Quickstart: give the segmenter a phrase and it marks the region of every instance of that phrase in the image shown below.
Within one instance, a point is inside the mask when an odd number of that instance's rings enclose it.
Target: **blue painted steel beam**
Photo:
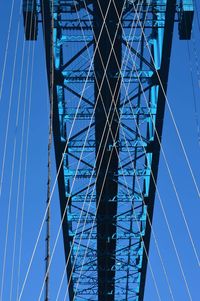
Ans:
[[[152,90],[151,98],[155,97],[154,102],[157,103],[157,109],[155,122],[155,126],[156,132],[154,131],[153,143],[152,148],[152,154],[151,173],[149,183],[149,194],[145,198],[145,202],[149,219],[147,219],[146,228],[146,233],[144,237],[144,243],[146,250],[143,256],[142,266],[141,268],[142,270],[140,282],[140,286],[138,296],[139,301],[143,301],[146,275],[148,260],[149,248],[150,242],[151,228],[153,217],[154,202],[155,198],[156,188],[156,184],[158,172],[159,160],[160,149],[160,145],[162,134],[164,114],[166,98],[167,85],[171,52],[173,34],[175,14],[176,10],[176,0],[171,0],[166,3],[165,21],[164,30],[158,29],[157,33],[157,40],[154,45],[154,59],[156,64],[159,77],[156,94]],[[162,50],[161,53],[161,59],[159,59],[158,45],[160,44]],[[153,86],[151,90],[155,89]]]

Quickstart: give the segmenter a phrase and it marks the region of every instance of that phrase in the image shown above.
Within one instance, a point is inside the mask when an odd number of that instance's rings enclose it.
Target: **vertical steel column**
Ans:
[[[165,24],[163,33],[158,29],[156,34],[158,39],[163,39],[162,46],[162,53],[160,67],[156,74],[158,86],[157,109],[156,119],[155,126],[156,131],[154,134],[154,139],[152,153],[152,162],[150,182],[150,188],[148,197],[146,197],[145,202],[147,206],[147,212],[149,217],[146,224],[146,234],[144,237],[144,243],[146,250],[143,257],[142,265],[142,269],[139,293],[139,301],[143,301],[146,275],[147,266],[148,260],[147,256],[149,253],[150,240],[151,232],[151,226],[153,218],[153,213],[156,190],[156,183],[157,179],[159,162],[160,152],[160,145],[162,137],[162,134],[164,115],[166,98],[167,86],[169,72],[171,52],[173,33],[174,27],[174,23],[176,8],[176,0],[167,0],[166,3]],[[158,59],[158,52],[157,54],[154,48],[152,51],[155,63]]]
[[[94,72],[96,77],[95,84],[95,100],[97,104],[95,114],[96,157],[96,171],[99,174],[96,181],[96,199],[99,204],[97,211],[97,239],[98,273],[98,301],[114,300],[114,284],[115,272],[113,268],[115,264],[116,239],[113,238],[116,232],[116,225],[117,203],[110,201],[117,196],[118,190],[117,174],[118,166],[118,148],[114,149],[111,147],[119,138],[119,132],[118,128],[119,119],[120,87],[121,81],[120,76],[120,72],[122,53],[122,29],[119,23],[119,17],[122,13],[122,1],[116,1],[103,0],[99,1],[94,1],[94,32],[97,41],[94,47],[96,50],[94,61]]]

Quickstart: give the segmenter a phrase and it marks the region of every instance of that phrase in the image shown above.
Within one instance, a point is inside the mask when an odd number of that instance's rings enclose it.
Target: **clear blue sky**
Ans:
[[[31,99],[30,121],[26,183],[21,263],[20,268],[19,290],[20,292],[43,217],[45,209],[47,180],[47,161],[48,119],[49,107],[44,56],[43,40],[40,29],[37,43],[24,43],[22,18],[19,14],[21,10],[19,0],[15,0],[7,53],[7,62],[5,68],[4,81],[2,81],[12,1],[2,1],[0,13],[0,32],[1,36],[0,53],[0,89],[3,86],[0,102],[0,178],[2,173],[8,115],[10,103],[10,120],[8,128],[7,144],[2,187],[0,198],[0,295],[2,290],[3,296],[1,301],[16,300],[18,280],[19,252],[21,235],[20,231],[22,216],[23,190],[26,158],[26,144],[28,132],[28,119],[29,103]],[[200,112],[200,74],[198,74],[200,61],[200,34],[195,16],[192,42],[178,41],[177,24],[175,24],[175,28],[169,78],[168,98],[198,185],[200,181],[200,150],[198,139],[190,69],[192,65],[193,78],[198,112]],[[166,108],[163,137],[163,146],[187,222],[197,251],[200,257],[200,240],[199,236],[200,220],[199,216],[200,208],[200,202],[193,182],[168,109]],[[183,271],[193,301],[199,301],[200,268],[197,262],[169,175],[162,154],[161,156],[158,183],[158,188],[182,266]],[[169,233],[160,203],[158,195],[156,201],[153,226],[160,251],[175,301],[185,301],[190,300]],[[31,268],[21,300],[28,301],[38,300],[44,276],[44,261],[45,253],[44,236],[45,232],[43,230],[33,261]],[[162,266],[153,237],[152,236],[150,254],[150,259],[152,270],[154,274],[161,300],[166,301],[172,300]],[[51,300],[55,300],[64,268],[64,258],[62,236],[60,236],[52,264],[51,275]],[[59,227],[60,217],[58,193],[56,188],[52,201],[51,241],[53,245]],[[146,286],[145,301],[159,301],[156,291],[151,271],[148,270]],[[3,290],[2,285],[8,211],[10,203],[10,213]],[[59,300],[63,300],[66,287],[66,280],[64,282]],[[17,202],[19,206],[15,241],[15,225]],[[24,134],[24,141],[22,144],[22,130],[24,109],[25,107]],[[16,119],[19,99],[20,97],[18,126],[16,129]],[[20,162],[20,153],[22,149],[21,176],[19,182]],[[13,176],[12,173],[13,151],[16,150],[14,163]],[[21,93],[19,98],[20,74],[22,69]],[[33,61],[32,90],[30,90],[31,84],[31,67]],[[55,179],[54,153],[52,159],[54,170],[52,178]],[[19,19],[19,39],[17,44],[16,43]],[[188,45],[190,50],[191,64],[188,57]],[[15,50],[17,46],[16,65],[15,62]],[[11,188],[12,178],[14,183]],[[14,245],[15,250],[13,262]]]

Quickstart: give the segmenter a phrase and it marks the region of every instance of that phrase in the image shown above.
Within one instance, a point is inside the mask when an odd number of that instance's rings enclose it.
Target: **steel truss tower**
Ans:
[[[102,301],[143,300],[156,186],[165,103],[174,23],[179,21],[179,39],[190,39],[193,15],[192,1],[160,0],[68,0],[41,1],[24,0],[23,10],[25,19],[29,19],[25,27],[26,38],[32,40],[37,39],[37,27],[40,17],[43,25],[46,54],[47,70],[50,92],[53,96],[53,126],[57,169],[59,173],[58,180],[64,243],[70,300],[97,300]]]

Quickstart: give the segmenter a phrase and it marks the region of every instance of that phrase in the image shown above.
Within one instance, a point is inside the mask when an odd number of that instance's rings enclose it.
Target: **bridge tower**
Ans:
[[[174,24],[177,20],[180,40],[190,39],[193,16],[193,0],[39,0],[24,0],[23,9],[26,40],[37,40],[38,23],[42,22],[46,55],[46,64],[50,95],[53,101],[53,128],[60,201],[61,215],[68,282],[69,300],[95,300],[102,301],[143,300],[153,214],[165,104]]]

